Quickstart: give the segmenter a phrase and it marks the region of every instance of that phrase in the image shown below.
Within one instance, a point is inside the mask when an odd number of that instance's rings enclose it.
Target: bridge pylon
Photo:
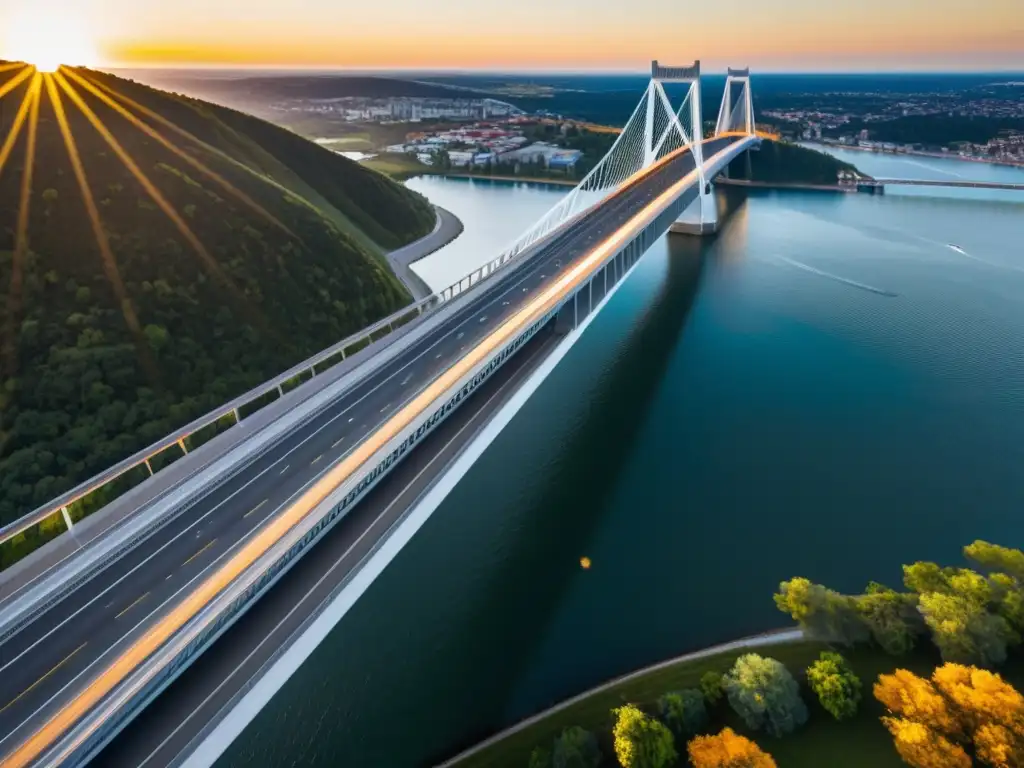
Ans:
[[[652,63],[651,85],[648,90],[648,115],[652,114],[652,107],[656,92],[668,105],[668,97],[664,90],[663,82],[689,84],[689,89],[678,114],[689,104],[688,116],[690,127],[691,151],[699,177],[699,196],[691,208],[687,209],[670,231],[702,232],[717,229],[717,207],[711,192],[711,187],[704,175],[703,149],[702,145],[703,133],[700,69],[700,59],[688,66],[663,66],[655,59]],[[689,222],[694,213],[697,220],[695,225]]]
[[[756,130],[753,107],[749,68],[739,69],[728,68],[724,92],[716,124],[715,135],[720,135],[739,132],[747,134],[754,134]]]

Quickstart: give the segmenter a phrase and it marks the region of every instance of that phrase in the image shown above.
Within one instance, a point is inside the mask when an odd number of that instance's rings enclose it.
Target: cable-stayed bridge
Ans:
[[[576,340],[652,244],[668,230],[703,233],[718,225],[711,181],[734,159],[757,145],[748,70],[730,70],[714,130],[704,137],[699,66],[669,67],[653,62],[650,83],[609,153],[573,190],[516,241],[462,280],[235,400],[0,531],[0,540],[7,541],[46,520],[63,520],[69,530],[0,575],[0,753],[5,766],[82,764],[93,758],[143,712],[146,728],[130,727],[101,759],[111,765],[209,764],[413,533]],[[127,472],[149,467],[149,458],[178,443],[187,455],[81,523],[72,523],[69,506]],[[188,436],[225,417],[238,423],[197,450],[187,451]],[[241,406],[277,389],[278,401],[243,419]],[[664,84],[685,88],[684,99],[674,106]],[[286,394],[280,387],[297,376],[309,380]],[[271,589],[284,578],[288,589]]]

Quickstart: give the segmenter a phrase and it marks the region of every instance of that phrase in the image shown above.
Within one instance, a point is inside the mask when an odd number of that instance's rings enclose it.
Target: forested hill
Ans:
[[[381,253],[426,235],[434,227],[434,212],[426,200],[377,174],[285,130],[243,114],[87,70],[68,70],[41,87],[24,246],[18,249],[19,216],[30,141],[31,108],[0,176],[0,523],[7,522],[233,396],[409,302],[410,297],[389,270]],[[0,143],[11,132],[31,77],[0,100]],[[58,92],[81,171],[76,170],[51,94]],[[109,136],[107,141],[60,82],[63,78]],[[19,72],[0,73],[0,90]],[[88,215],[90,196],[100,227]]]

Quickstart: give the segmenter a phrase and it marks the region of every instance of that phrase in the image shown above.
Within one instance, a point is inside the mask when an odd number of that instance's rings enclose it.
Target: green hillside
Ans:
[[[13,519],[222,402],[409,302],[410,297],[388,268],[381,253],[430,233],[435,213],[425,200],[380,175],[280,128],[244,114],[87,70],[66,71],[63,77],[151,185],[150,190],[133,175],[120,152],[103,138],[55,77],[49,80],[61,99],[108,247],[99,244],[47,85],[41,87],[25,250],[17,252],[19,212],[32,119],[27,119],[0,175],[0,523]],[[23,99],[30,90],[31,77],[0,100],[0,143],[10,134]],[[74,73],[127,99],[114,100],[160,135],[149,135],[75,79]],[[0,91],[18,72],[0,72]]]

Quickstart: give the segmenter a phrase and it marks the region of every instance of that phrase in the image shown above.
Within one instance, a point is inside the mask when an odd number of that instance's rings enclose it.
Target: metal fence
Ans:
[[[260,402],[269,397],[278,398],[298,383],[316,375],[318,367],[343,361],[345,357],[386,336],[440,302],[438,295],[431,295],[382,319],[294,366],[286,371],[207,413],[20,518],[0,528],[0,545],[5,543],[34,527],[48,524],[60,528],[59,516],[63,518],[63,532],[72,528],[72,505],[85,500],[92,494],[103,489],[133,471],[144,467],[147,473],[143,480],[159,471],[162,467],[153,468],[153,460],[168,450],[177,447],[182,455],[187,454],[189,438],[227,418],[238,424],[247,416],[272,401]],[[40,545],[54,537],[41,536]]]

